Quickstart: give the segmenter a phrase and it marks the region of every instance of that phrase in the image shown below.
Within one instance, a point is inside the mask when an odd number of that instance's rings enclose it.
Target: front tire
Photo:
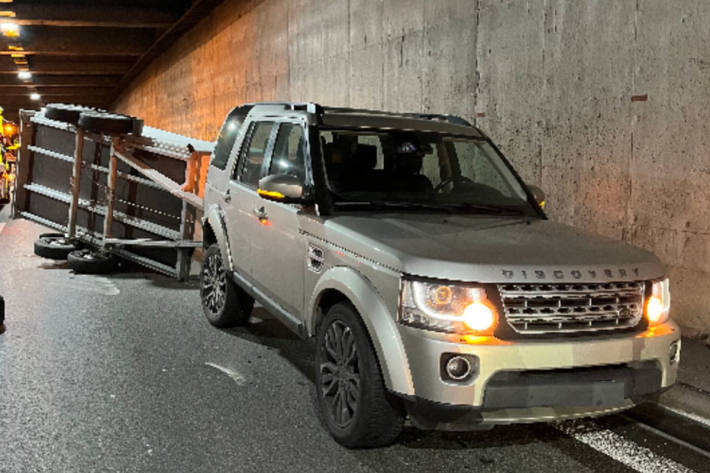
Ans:
[[[400,400],[386,391],[375,352],[366,329],[355,309],[348,303],[339,303],[330,308],[319,328],[317,335],[316,368],[316,393],[319,413],[323,422],[337,442],[349,448],[378,447],[391,444],[401,433],[404,420],[404,412]]]
[[[209,323],[216,327],[225,328],[246,324],[253,309],[254,299],[232,281],[228,276],[224,267],[221,252],[217,243],[209,246],[205,253],[201,272],[200,289],[203,311]]]

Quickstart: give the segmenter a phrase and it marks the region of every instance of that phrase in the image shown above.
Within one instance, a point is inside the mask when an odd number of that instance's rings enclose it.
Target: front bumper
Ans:
[[[640,333],[599,335],[594,337],[504,341],[493,337],[453,337],[406,327],[400,329],[410,367],[415,393],[407,402],[413,418],[423,427],[446,428],[460,424],[494,424],[545,421],[605,414],[632,407],[639,397],[655,394],[670,386],[676,381],[678,361],[669,359],[671,345],[680,341],[680,331],[673,321]],[[478,360],[478,372],[465,382],[445,381],[442,376],[442,357],[451,354],[474,355]]]

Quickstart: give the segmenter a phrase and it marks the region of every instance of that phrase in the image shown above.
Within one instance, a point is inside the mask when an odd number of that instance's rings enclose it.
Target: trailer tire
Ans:
[[[34,253],[38,256],[49,259],[58,260],[66,260],[70,253],[78,249],[78,247],[74,242],[67,240],[63,234],[55,233],[47,233],[45,234],[41,234],[38,239],[34,242]]]
[[[94,251],[90,249],[75,250],[68,254],[67,260],[70,267],[75,273],[86,274],[103,274],[111,272],[117,267],[117,260],[115,256],[109,253]]]
[[[82,128],[89,131],[111,135],[119,135],[126,134],[141,135],[143,127],[143,121],[135,117],[125,115],[94,111],[83,112],[78,121],[78,125]]]
[[[69,104],[56,103],[58,104],[49,104],[46,106],[46,110],[44,114],[46,118],[53,120],[76,125],[78,124],[81,114],[85,112],[102,112],[102,110]]]
[[[218,244],[214,243],[208,247],[205,253],[200,276],[200,293],[204,315],[212,326],[226,328],[241,325],[245,325],[248,321],[254,305],[254,299],[241,288],[228,276],[223,264],[221,252]]]

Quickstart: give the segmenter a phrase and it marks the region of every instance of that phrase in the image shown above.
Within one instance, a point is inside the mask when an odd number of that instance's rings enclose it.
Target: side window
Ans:
[[[322,148],[328,180],[332,189],[337,192],[358,191],[364,188],[368,190],[385,188],[387,181],[384,170],[386,157],[383,141],[387,139],[385,134],[371,133],[367,134],[347,131],[321,131]]]
[[[305,183],[305,141],[304,130],[300,125],[291,123],[285,123],[280,125],[275,144],[269,171],[268,175],[285,174],[298,178],[300,182]]]
[[[225,123],[221,130],[217,140],[212,160],[210,164],[219,169],[224,170],[228,161],[246,114],[242,108],[238,108],[231,112],[225,121]]]
[[[273,122],[257,122],[251,126],[248,146],[243,146],[241,151],[240,162],[238,167],[239,177],[239,181],[249,186],[254,188],[258,186],[258,181],[261,176],[261,170],[273,126]]]

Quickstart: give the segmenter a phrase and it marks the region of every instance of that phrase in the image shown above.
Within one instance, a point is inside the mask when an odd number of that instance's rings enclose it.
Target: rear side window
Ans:
[[[248,146],[243,147],[240,159],[239,170],[239,181],[251,187],[257,187],[261,172],[269,140],[273,126],[273,122],[256,122],[252,127]]]
[[[219,169],[224,170],[226,166],[235,143],[238,134],[249,110],[247,107],[239,107],[230,113],[225,121],[216,143],[211,165]]]

